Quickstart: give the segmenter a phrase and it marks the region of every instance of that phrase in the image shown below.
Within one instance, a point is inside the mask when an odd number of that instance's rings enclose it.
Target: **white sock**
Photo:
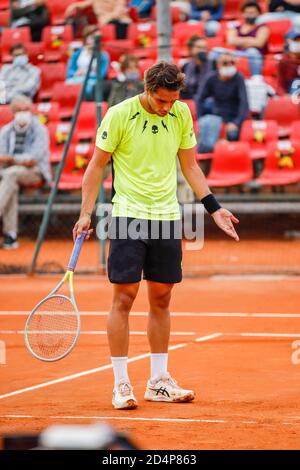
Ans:
[[[119,384],[122,381],[129,382],[128,371],[127,367],[128,357],[111,357],[111,360],[113,365],[113,369],[115,381],[115,385]]]
[[[151,381],[155,381],[161,376],[166,374],[168,370],[168,353],[151,353]]]
[[[17,233],[13,231],[10,231],[6,234],[12,237],[14,239],[18,238],[17,237]]]

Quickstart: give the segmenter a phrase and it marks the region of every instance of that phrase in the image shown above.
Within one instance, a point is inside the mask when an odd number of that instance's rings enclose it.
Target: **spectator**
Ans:
[[[191,12],[190,19],[199,21],[200,20],[205,23],[205,30],[206,36],[215,36],[219,30],[220,26],[219,22],[222,18],[224,8],[222,0],[192,0],[191,5]]]
[[[202,87],[205,79],[207,75],[212,69],[211,63],[208,59],[208,54],[207,43],[206,39],[201,37],[197,35],[193,35],[189,40],[187,44],[189,52],[190,60],[183,65],[182,70],[186,74],[185,83],[185,87],[180,96],[184,99],[195,99],[197,93],[200,93]]]
[[[279,85],[282,91],[286,93],[295,94],[299,95],[300,89],[300,31],[293,31],[288,34],[288,38],[286,40],[286,46],[285,51],[279,63],[279,67],[278,71],[279,75]]]
[[[263,118],[264,111],[267,104],[268,98],[276,95],[276,93],[272,86],[265,82],[263,75],[253,75],[251,78],[246,80],[246,86],[249,108],[253,118],[259,119]]]
[[[3,127],[0,132],[0,216],[3,220],[3,225],[4,241],[1,247],[8,249],[17,247],[18,194],[20,185],[25,186],[29,186],[36,183],[50,182],[51,176],[48,159],[49,149],[48,131],[32,114],[32,100],[24,95],[18,95],[13,100],[11,104],[12,110],[14,114],[14,120]]]
[[[199,148],[199,153],[209,153],[213,151],[215,144],[219,138],[222,124],[225,124],[227,139],[231,141],[238,140],[241,124],[246,119],[248,112],[248,103],[244,78],[236,69],[234,56],[229,53],[225,53],[220,55],[217,61],[217,71],[213,72],[208,76],[198,100],[197,105],[199,120],[200,141]]]
[[[93,52],[94,40],[95,35],[98,33],[98,27],[91,25],[85,27],[83,31],[83,38],[84,44],[82,48],[80,48],[74,52],[69,61],[67,71],[67,78],[66,83],[70,84],[83,82],[88,69],[88,66]],[[86,92],[86,98],[90,100],[94,100],[94,93],[96,81],[97,80],[96,73],[97,62],[95,57],[92,66],[90,76],[88,80]],[[102,80],[106,77],[109,65],[109,56],[107,52],[103,51],[101,54],[101,63],[100,76]]]
[[[138,12],[139,17],[142,18],[149,17],[151,14],[152,7],[154,6],[154,0],[130,0],[128,4],[129,9],[130,8],[136,8]]]
[[[144,87],[143,82],[140,78],[140,74],[138,60],[137,56],[129,55],[125,55],[121,61],[120,72],[117,80],[113,83],[110,95],[109,96],[108,103],[109,107],[115,105],[128,98],[138,95],[144,91]]]
[[[41,39],[42,31],[45,26],[49,24],[49,15],[47,7],[47,0],[12,0],[11,15],[12,27],[29,26],[31,30],[32,41],[40,41]]]
[[[257,23],[264,23],[270,21],[279,21],[283,19],[290,19],[295,25],[297,21],[297,18],[299,22],[300,4],[299,0],[271,0],[269,4],[269,13],[266,13],[260,16]]]
[[[99,25],[102,26],[106,24],[115,24],[116,28],[116,34],[118,39],[122,39],[126,38],[128,25],[131,21],[128,13],[128,9],[126,0],[116,0],[112,3],[111,0],[87,0],[80,2],[76,2],[70,5],[66,10],[66,16],[69,17],[75,14],[80,15],[80,11],[81,12],[87,8],[92,7],[97,18]]]
[[[257,19],[261,13],[261,7],[254,1],[250,0],[241,6],[244,22],[239,26],[228,30],[227,37],[227,44],[238,49],[232,53],[238,57],[244,57],[248,58],[251,72],[252,75],[261,75],[263,62],[263,57],[268,51],[267,45],[269,36],[269,28],[265,25],[256,25]],[[211,52],[211,59],[213,60],[217,58],[220,53],[224,52],[224,48],[214,48]]]
[[[11,47],[10,52],[13,58],[13,64],[4,64],[0,72],[0,82],[4,83],[5,91],[5,95],[6,103],[10,103],[14,96],[18,94],[23,94],[33,98],[39,90],[40,84],[40,69],[30,64],[25,46],[21,44],[16,44]]]

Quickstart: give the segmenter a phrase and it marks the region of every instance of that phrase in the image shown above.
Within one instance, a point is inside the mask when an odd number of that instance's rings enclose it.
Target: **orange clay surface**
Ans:
[[[128,432],[140,447],[146,449],[300,449],[300,412],[299,395],[300,373],[300,355],[292,346],[300,348],[300,332],[299,277],[286,277],[263,278],[217,277],[185,280],[174,288],[171,306],[172,316],[172,329],[169,358],[169,370],[182,386],[195,389],[196,401],[186,404],[153,403],[144,401],[143,396],[149,370],[148,346],[145,332],[147,323],[147,284],[143,282],[134,306],[130,322],[132,332],[129,357],[134,360],[129,364],[129,372],[139,404],[138,409],[130,411],[115,411],[111,407],[112,370],[101,367],[110,364],[109,352],[105,333],[107,312],[111,301],[112,287],[104,277],[76,275],[75,290],[78,306],[82,314],[82,333],[75,349],[66,359],[54,364],[42,363],[32,357],[25,348],[22,333],[28,311],[53,288],[59,277],[55,276],[29,278],[25,276],[0,277],[0,339],[6,343],[6,365],[0,365],[0,435],[17,431],[39,431],[53,423],[86,423],[105,419],[117,429]]]

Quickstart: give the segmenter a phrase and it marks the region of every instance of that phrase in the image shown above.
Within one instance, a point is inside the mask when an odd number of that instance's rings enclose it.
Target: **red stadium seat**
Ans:
[[[291,130],[290,139],[293,140],[300,140],[300,120],[292,122],[291,126]]]
[[[268,48],[270,53],[282,52],[284,46],[285,36],[289,30],[292,26],[291,20],[287,19],[283,19],[276,21],[271,21],[266,23],[270,30],[270,34],[268,42]]]
[[[76,104],[81,88],[82,84],[74,84],[56,83],[53,88],[52,99],[60,104],[60,112],[59,112],[61,120],[65,119],[69,119],[73,116],[74,112],[74,108]]]
[[[11,60],[10,49],[12,45],[17,44],[21,44],[25,45],[31,41],[30,27],[24,27],[22,28],[15,28],[17,29],[10,28],[4,29],[2,32],[1,42],[2,58],[2,62],[10,62]]]
[[[195,23],[181,22],[175,24],[173,28],[173,37],[178,40],[178,42],[181,47],[186,45],[186,43],[190,37],[196,34],[200,36],[204,36],[205,34],[204,27],[204,23],[199,21],[200,22]]]
[[[63,63],[45,63],[40,65],[39,67],[41,71],[41,85],[40,90],[38,96],[38,101],[43,101],[51,99],[52,95],[53,88],[56,82],[63,82],[66,77],[66,64],[62,62]]]
[[[236,57],[236,66],[239,72],[246,78],[250,78],[251,75],[249,63],[248,59],[243,57]]]
[[[76,124],[76,141],[81,142],[79,141],[84,141],[88,140],[90,141],[94,141],[96,133],[97,125],[96,106],[96,102],[82,102],[81,107],[79,113],[78,120]],[[105,116],[108,107],[107,102],[101,102],[101,119]]]
[[[111,61],[115,61],[119,60],[120,56],[129,52],[131,55],[134,45],[132,40],[124,39],[116,39],[114,40],[107,40],[109,41],[103,43],[103,50],[107,52],[108,52]]]
[[[10,22],[10,10],[0,10],[0,26],[1,28],[5,27],[5,28],[9,26]]]
[[[104,24],[106,25],[102,25],[100,30],[101,32],[101,38],[102,42],[108,42],[106,41],[116,40],[116,29],[114,24]]]
[[[140,75],[142,79],[143,79],[145,71],[152,66],[155,62],[155,60],[153,59],[141,59],[139,62]]]
[[[224,6],[223,19],[226,20],[230,20],[238,18],[240,11],[240,7],[243,2],[241,1],[243,0],[227,0],[224,2]]]
[[[276,121],[267,121],[245,120],[242,125],[240,137],[240,141],[248,142],[250,146],[250,155],[253,160],[260,159],[264,159],[267,154],[266,144],[271,141],[277,140],[278,136],[278,126]]]
[[[267,155],[263,172],[255,181],[261,185],[282,186],[300,182],[300,141],[296,141],[282,140],[284,141],[273,142],[268,144]]]
[[[13,114],[10,105],[0,105],[0,128],[7,124],[13,120]]]
[[[279,127],[279,137],[285,137],[290,135],[292,122],[300,119],[299,105],[293,102],[290,96],[284,96],[282,97],[276,97],[269,99],[266,107],[265,112],[264,118],[267,120],[277,120]]]
[[[71,145],[69,151],[62,174],[58,185],[58,189],[63,190],[76,190],[81,189],[83,176],[89,161],[91,159],[93,151],[93,145],[85,144],[74,144],[76,145]]]
[[[10,6],[10,0],[0,0],[0,10],[9,10]]]
[[[33,108],[34,112],[38,117],[41,123],[45,125],[48,125],[48,123],[57,123],[59,120],[59,103],[52,101],[50,102],[34,103]]]
[[[149,47],[153,45],[153,41],[157,40],[157,28],[155,22],[147,22],[143,23],[129,23],[128,29],[127,38],[132,41],[138,47]]]
[[[75,2],[72,0],[51,0],[47,2],[47,4],[48,10],[50,14],[51,24],[54,25],[58,25],[65,24],[66,19],[65,14],[65,12],[68,6]]]
[[[50,145],[50,163],[58,163],[61,159],[65,143],[70,132],[71,125],[69,121],[65,123],[50,123],[48,126]]]
[[[29,60],[31,64],[40,66],[41,62],[43,62],[44,58],[44,50],[43,43],[41,42],[30,42],[25,45],[29,58]]]
[[[59,26],[48,26],[43,29],[42,37],[42,41],[44,45],[44,60],[47,62],[59,62],[63,60],[67,61],[68,55],[67,55],[69,44],[73,39],[73,33],[71,25],[61,25]]]
[[[214,187],[225,187],[241,185],[252,180],[253,176],[253,172],[252,161],[250,155],[250,147],[248,143],[244,142],[231,142],[223,141],[216,144],[212,161],[212,166],[207,179],[209,186]]]

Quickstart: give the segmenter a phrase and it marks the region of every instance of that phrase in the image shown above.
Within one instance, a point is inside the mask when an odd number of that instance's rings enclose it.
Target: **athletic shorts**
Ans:
[[[108,275],[110,282],[119,284],[140,282],[142,275],[145,280],[162,283],[179,283],[182,279],[182,254],[181,231],[181,221],[154,221],[137,219],[122,217],[113,217],[109,229],[110,246],[108,260]]]

